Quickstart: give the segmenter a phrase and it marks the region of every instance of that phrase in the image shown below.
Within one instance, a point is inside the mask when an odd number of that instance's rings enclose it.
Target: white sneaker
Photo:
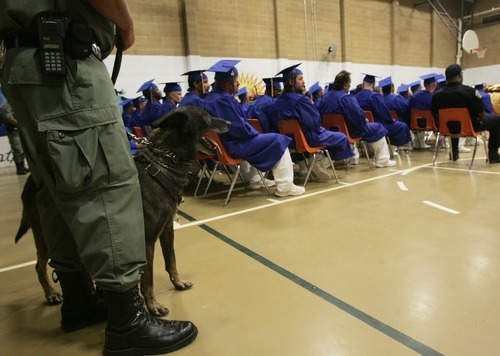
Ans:
[[[458,149],[459,153],[470,153],[471,151],[472,150],[464,146],[459,146]]]
[[[383,163],[377,163],[374,165],[378,168],[392,167],[396,165],[396,162],[392,160],[389,160]]]
[[[331,178],[329,174],[326,171],[321,165],[320,163],[316,162],[315,163],[313,167],[312,172],[317,179],[321,182],[328,182]]]
[[[250,183],[248,187],[252,190],[256,190],[265,187],[264,183],[260,180],[260,181],[254,183]],[[276,184],[274,180],[265,179],[268,188],[270,187],[274,187]]]
[[[297,186],[293,184],[291,189],[287,192],[274,192],[275,196],[279,197],[294,196],[298,196],[304,194],[305,190],[305,188],[300,186]]]

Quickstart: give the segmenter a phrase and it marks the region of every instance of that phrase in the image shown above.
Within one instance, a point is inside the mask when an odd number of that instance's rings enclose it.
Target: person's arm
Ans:
[[[91,5],[103,16],[114,23],[117,28],[117,33],[120,35],[123,46],[123,50],[126,50],[132,46],[135,40],[134,29],[132,17],[126,0],[115,0],[111,1],[107,0],[90,0]]]

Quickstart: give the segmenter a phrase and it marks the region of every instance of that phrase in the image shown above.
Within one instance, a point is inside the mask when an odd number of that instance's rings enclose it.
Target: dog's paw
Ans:
[[[188,281],[176,280],[178,281],[173,281],[173,283],[176,289],[179,290],[184,290],[191,289],[193,285],[193,283]]]
[[[48,294],[45,296],[47,300],[47,304],[52,306],[53,305],[57,305],[63,302],[63,298],[62,295],[55,291],[51,292],[53,293]]]
[[[158,303],[158,302],[155,301],[151,303],[147,303],[146,306],[150,314],[156,317],[162,317],[166,316],[169,312],[168,308],[165,307]]]

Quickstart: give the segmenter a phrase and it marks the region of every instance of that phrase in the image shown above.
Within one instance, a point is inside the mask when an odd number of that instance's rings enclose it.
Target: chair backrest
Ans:
[[[291,119],[287,120],[278,120],[278,125],[280,133],[284,135],[290,136],[294,139],[295,143],[295,150],[299,153],[313,153],[325,148],[327,146],[311,147],[307,142],[305,136],[301,128],[297,119]]]
[[[133,126],[133,129],[135,136],[140,137],[145,137],[145,135],[141,127],[135,126]]]
[[[259,133],[264,133],[262,126],[260,122],[257,118],[248,118],[247,121],[250,125],[256,129]]]
[[[434,117],[431,111],[427,110],[411,109],[411,116],[410,129],[413,131],[419,130],[430,131],[438,131],[435,122]]]
[[[215,141],[218,146],[219,146],[220,152],[217,152],[217,158],[221,164],[227,165],[228,164],[235,165],[239,164],[245,160],[231,157],[227,151],[225,146],[217,133],[213,132],[205,132],[204,135],[210,138]]]
[[[352,138],[349,133],[348,128],[343,115],[341,114],[323,114],[322,117],[322,123],[324,128],[331,131],[335,131],[344,133],[348,139],[351,144],[356,142],[362,139],[362,137]]]
[[[371,123],[374,123],[375,122],[374,117],[372,112],[367,110],[364,110],[367,120]]]
[[[440,130],[440,135],[445,136],[455,136],[459,137],[470,136],[476,136],[480,134],[474,130],[470,116],[467,108],[449,108],[447,109],[439,109]]]
[[[399,117],[396,111],[397,110],[390,110],[391,116],[395,121],[399,121]]]

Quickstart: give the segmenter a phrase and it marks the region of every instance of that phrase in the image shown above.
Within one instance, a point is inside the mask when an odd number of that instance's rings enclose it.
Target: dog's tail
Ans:
[[[15,239],[15,243],[16,243],[27,233],[31,226],[30,225],[26,215],[26,211],[24,208],[23,211],[20,226],[16,235]]]

